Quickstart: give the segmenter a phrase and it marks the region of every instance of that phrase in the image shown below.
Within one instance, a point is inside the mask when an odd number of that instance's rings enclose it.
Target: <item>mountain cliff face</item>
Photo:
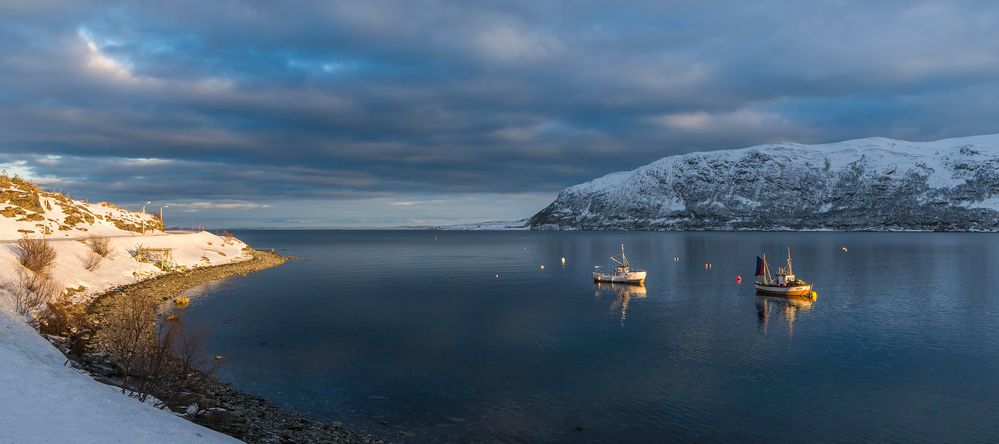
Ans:
[[[629,172],[618,172],[563,190],[554,202],[528,220],[532,230],[870,230],[999,231],[999,134],[923,142],[911,142],[881,138],[862,139],[821,145],[781,144],[762,145],[742,149],[697,153],[667,157]]]

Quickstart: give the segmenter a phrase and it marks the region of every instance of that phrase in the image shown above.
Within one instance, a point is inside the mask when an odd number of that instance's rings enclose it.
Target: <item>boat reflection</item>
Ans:
[[[598,299],[604,295],[614,295],[610,307],[611,313],[620,313],[620,321],[622,327],[625,322],[630,302],[632,298],[644,298],[648,295],[645,285],[614,284],[600,283],[595,283],[595,293],[594,297]]]
[[[799,313],[799,311],[810,312],[815,302],[815,300],[808,296],[788,296],[790,297],[756,295],[756,305],[758,321],[758,328],[764,335],[767,331],[768,323],[774,312],[779,313],[779,317],[787,322],[789,334],[793,334],[793,327]]]

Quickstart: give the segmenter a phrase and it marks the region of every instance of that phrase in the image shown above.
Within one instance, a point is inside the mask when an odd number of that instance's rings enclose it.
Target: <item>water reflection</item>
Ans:
[[[594,283],[595,293],[594,297],[598,299],[605,294],[614,295],[610,307],[611,313],[620,313],[620,321],[622,327],[625,322],[630,302],[632,298],[645,298],[647,295],[647,288],[643,285],[612,284],[604,283]]]
[[[792,297],[768,296],[756,295],[756,304],[758,323],[758,328],[762,333],[766,334],[769,321],[775,311],[779,313],[780,319],[787,321],[789,334],[793,333],[793,327],[799,311],[810,312],[815,301],[808,297]]]

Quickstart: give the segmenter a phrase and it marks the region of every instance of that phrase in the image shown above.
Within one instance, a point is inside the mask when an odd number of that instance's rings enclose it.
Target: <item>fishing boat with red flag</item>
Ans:
[[[786,267],[778,267],[776,273],[776,280],[771,273],[771,269],[766,259],[766,254],[762,258],[757,255],[756,272],[757,279],[755,283],[756,294],[775,296],[806,297],[814,298],[818,295],[812,290],[813,284],[797,278],[793,272],[790,248],[788,248],[787,261]]]

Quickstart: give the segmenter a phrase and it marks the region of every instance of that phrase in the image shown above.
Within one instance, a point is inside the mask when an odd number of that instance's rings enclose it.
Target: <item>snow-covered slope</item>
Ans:
[[[999,231],[999,134],[925,142],[911,142],[882,138],[869,138],[828,144],[808,145],[786,143],[756,146],[743,149],[696,153],[667,157],[629,172],[618,172],[563,190],[554,202],[530,219],[531,229],[744,230],[892,230]]]
[[[205,428],[121,394],[118,388],[101,384],[63,364],[66,358],[13,313],[5,301],[0,300],[0,443],[174,443],[239,442],[234,439]]]
[[[91,235],[105,236],[126,233],[154,232],[162,230],[162,224],[155,215],[131,212],[107,202],[93,203],[73,199],[61,193],[46,191],[22,179],[0,175],[0,240],[9,240],[16,239],[24,235],[41,235],[51,238],[64,238]]]
[[[170,249],[174,266],[190,268],[244,260],[250,257],[243,243],[235,239],[227,240],[208,232],[192,233],[164,233],[158,220],[149,215],[130,212],[109,204],[92,204],[67,198],[62,194],[44,191],[23,180],[0,175],[0,443],[63,442],[177,442],[235,442],[233,439],[121,394],[119,389],[102,384],[64,365],[65,357],[26,323],[26,319],[16,313],[4,284],[25,271],[13,254],[14,241],[24,236],[48,239],[56,254],[55,265],[48,271],[57,289],[72,289],[75,298],[84,300],[111,288],[165,273],[151,263],[138,261],[132,254],[137,247]],[[85,241],[90,236],[107,237],[112,250],[94,269],[88,270],[84,265],[91,252]]]

